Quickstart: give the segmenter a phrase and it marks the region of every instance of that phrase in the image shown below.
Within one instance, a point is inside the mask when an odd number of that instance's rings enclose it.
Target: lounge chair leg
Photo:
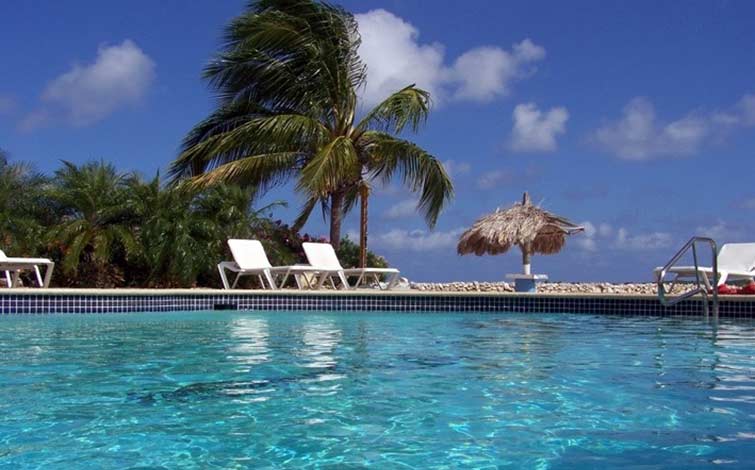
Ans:
[[[9,271],[5,271],[6,287],[8,288],[12,287],[12,280],[11,275]]]
[[[52,270],[55,269],[55,263],[51,263],[47,265],[47,269],[45,269],[45,278],[41,285],[45,288],[46,288],[50,287],[50,282],[52,279]]]
[[[320,279],[318,281],[316,289],[321,289],[324,285],[326,281],[330,278],[331,274],[324,271],[321,275]]]
[[[56,263],[52,262],[47,265],[44,278],[43,285],[44,288],[48,288],[50,284],[55,264]]]
[[[301,279],[302,278],[303,278],[306,284],[306,286],[308,290],[312,290],[313,288],[312,281],[308,275],[306,275],[310,273],[302,274],[298,277],[297,278],[297,285],[300,289],[302,288]],[[316,277],[318,273],[311,273],[311,274]]]
[[[41,274],[39,268],[39,266],[35,265],[34,268],[35,273],[38,284],[39,287],[43,287],[43,282]]]
[[[287,281],[290,275],[290,270],[287,270],[284,275],[282,281],[280,282],[280,286],[281,288],[285,287]]]
[[[231,285],[231,289],[235,289],[239,280],[243,273],[238,273],[234,281],[232,287]]]
[[[386,287],[386,290],[390,290],[394,288],[397,285],[400,273],[393,273],[391,277],[388,281],[388,283]]]
[[[351,287],[345,274],[343,271],[338,271],[338,276],[345,290],[347,290],[351,289]]]
[[[225,290],[229,289],[229,286],[227,277],[224,269],[222,265],[218,265],[218,268],[223,286]]]
[[[277,288],[274,278],[270,270],[266,268],[263,272],[264,276],[269,284],[272,290],[276,290]],[[262,284],[263,290],[265,286],[264,282],[263,281]]]

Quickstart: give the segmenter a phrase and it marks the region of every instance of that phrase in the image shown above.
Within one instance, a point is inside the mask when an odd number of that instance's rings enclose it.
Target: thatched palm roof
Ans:
[[[522,201],[505,210],[498,209],[493,213],[478,219],[473,226],[461,235],[457,248],[458,254],[463,255],[473,253],[477,255],[490,254],[494,255],[507,252],[512,246],[519,246],[523,252],[530,253],[553,254],[561,250],[565,243],[566,236],[583,230],[583,228],[562,217],[553,214],[530,203],[529,194],[525,193]]]

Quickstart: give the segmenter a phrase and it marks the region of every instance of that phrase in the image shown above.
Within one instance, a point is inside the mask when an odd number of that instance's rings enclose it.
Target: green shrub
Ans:
[[[102,161],[78,165],[66,163],[51,177],[40,175],[25,163],[9,163],[7,156],[0,151],[0,247],[10,256],[49,257],[58,265],[52,281],[55,286],[78,287],[221,287],[216,264],[232,257],[225,241],[230,238],[251,238],[261,240],[273,265],[289,265],[307,262],[301,244],[306,241],[327,242],[325,238],[298,233],[281,221],[272,219],[272,209],[284,203],[276,203],[261,209],[253,209],[256,191],[229,185],[219,185],[203,191],[192,191],[164,186],[158,176],[147,182],[135,175],[119,172],[111,165]],[[344,267],[358,266],[358,246],[345,237],[337,254]],[[388,266],[384,259],[370,252],[367,265],[377,267]],[[242,286],[254,286],[257,280],[250,275]]]

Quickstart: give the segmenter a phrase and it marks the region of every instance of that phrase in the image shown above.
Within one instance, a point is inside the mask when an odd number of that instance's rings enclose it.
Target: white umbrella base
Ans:
[[[508,274],[506,277],[514,280],[515,287],[514,285],[515,292],[537,292],[537,284],[548,279],[548,276],[543,274]]]

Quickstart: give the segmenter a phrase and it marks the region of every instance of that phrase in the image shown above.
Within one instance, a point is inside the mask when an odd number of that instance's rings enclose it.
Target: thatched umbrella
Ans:
[[[523,274],[531,275],[530,260],[532,253],[551,254],[559,252],[565,244],[566,236],[584,230],[582,227],[531,204],[529,196],[525,191],[522,201],[505,210],[498,209],[493,213],[483,217],[476,221],[473,226],[461,235],[457,248],[458,254],[463,255],[473,253],[479,256],[486,254],[496,255],[507,252],[512,246],[518,245],[522,253],[523,265]]]

